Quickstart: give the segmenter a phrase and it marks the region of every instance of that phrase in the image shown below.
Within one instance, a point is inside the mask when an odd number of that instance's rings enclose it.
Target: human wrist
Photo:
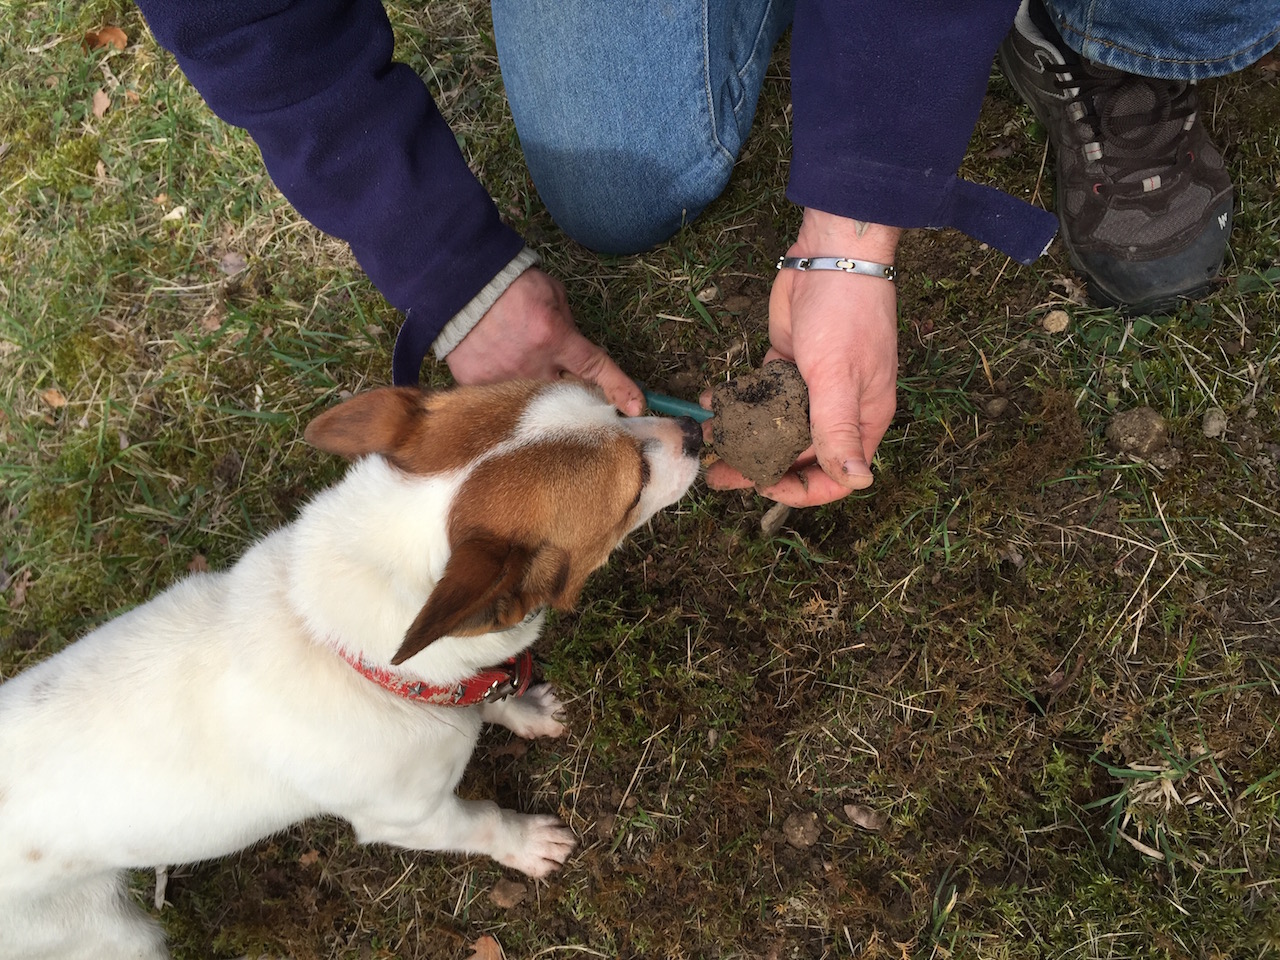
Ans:
[[[531,249],[525,245],[517,254],[474,298],[447,322],[433,342],[432,347],[437,359],[443,361],[479,322],[489,309],[515,280],[529,268],[537,265],[541,258]]]
[[[902,232],[901,228],[849,218],[806,207],[804,218],[795,242],[788,251],[788,256],[836,256],[887,264],[895,263],[897,245]]]

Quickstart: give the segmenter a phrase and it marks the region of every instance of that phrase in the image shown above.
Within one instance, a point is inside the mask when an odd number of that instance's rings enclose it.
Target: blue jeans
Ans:
[[[1086,59],[1130,73],[1172,80],[1198,80],[1242,70],[1280,43],[1280,2],[1276,0],[1187,0],[1161,5],[1151,0],[1043,0],[1066,42]]]
[[[492,0],[494,31],[507,96],[533,182],[556,223],[575,240],[602,253],[636,253],[669,238],[724,190],[752,122],[764,75],[773,47],[790,22],[795,0],[604,2],[597,0]]]
[[[791,22],[795,0],[491,0],[495,36],[506,92],[533,182],[556,223],[576,241],[605,254],[635,253],[662,242],[695,217],[724,190],[751,124],[766,68],[775,43]],[[1197,79],[1242,69],[1279,41],[1280,0],[1182,0],[1166,5],[1150,0],[1044,0],[1062,33],[1086,58],[1131,72],[1173,79]]]

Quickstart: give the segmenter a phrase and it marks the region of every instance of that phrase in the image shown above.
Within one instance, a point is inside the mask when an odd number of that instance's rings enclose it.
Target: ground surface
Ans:
[[[954,232],[911,234],[901,249],[899,413],[879,451],[874,487],[835,506],[793,513],[776,536],[760,532],[761,499],[698,490],[656,521],[591,581],[581,610],[553,621],[537,651],[569,703],[570,738],[527,746],[498,733],[483,739],[463,791],[566,818],[583,847],[550,883],[524,886],[490,862],[357,846],[343,823],[312,821],[221,862],[172,867],[161,917],[179,958],[462,958],[499,944],[508,958],[1243,957],[1274,955],[1280,939],[1280,483],[1279,479],[1280,89],[1273,70],[1256,69],[1204,87],[1204,114],[1238,184],[1236,238],[1221,284],[1208,300],[1155,323],[1085,307],[1060,247],[1028,269]],[[8,3],[0,13],[0,672],[7,677],[194,568],[222,568],[340,469],[300,443],[302,423],[342,391],[387,381],[397,320],[342,247],[300,221],[265,178],[252,143],[211,116],[127,3]],[[789,121],[784,57],[769,78],[753,136],[729,192],[692,227],[644,257],[599,260],[562,238],[531,191],[503,100],[484,7],[446,2],[392,8],[400,53],[426,77],[481,179],[567,287],[580,325],[650,387],[686,397],[760,362],[772,265],[799,223],[783,192]],[[964,172],[1048,203],[1042,132],[996,76]],[[1168,431],[1144,456],[1107,437],[1114,416],[1150,406]],[[121,27],[125,48],[81,49],[85,30]],[[152,902],[152,875],[136,874],[137,897]]]

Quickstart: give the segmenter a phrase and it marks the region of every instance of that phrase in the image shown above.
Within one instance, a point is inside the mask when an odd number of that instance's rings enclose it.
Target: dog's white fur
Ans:
[[[310,502],[295,522],[265,537],[226,572],[195,574],[0,686],[0,959],[106,960],[167,957],[159,929],[122,891],[121,868],[190,862],[225,855],[314,814],[335,814],[350,821],[359,840],[421,849],[481,853],[537,877],[562,864],[574,845],[573,835],[555,816],[518,814],[486,801],[463,801],[453,794],[484,722],[503,724],[522,737],[562,736],[561,705],[548,685],[535,686],[525,696],[467,708],[437,707],[402,699],[362,677],[335,652],[339,647],[388,665],[451,558],[448,519],[475,463],[437,475],[410,475],[376,454],[357,461],[342,481]],[[551,437],[579,438],[590,432],[628,432],[645,450],[653,473],[622,535],[680,496],[696,475],[698,461],[669,420],[623,420],[593,393],[576,383],[530,388],[528,404],[513,434],[495,438],[482,459]],[[443,685],[459,681],[530,646],[544,619],[538,614],[486,635],[440,638],[396,668],[407,677]]]

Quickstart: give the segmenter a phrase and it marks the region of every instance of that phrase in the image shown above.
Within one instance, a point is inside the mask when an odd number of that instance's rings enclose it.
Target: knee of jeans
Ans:
[[[732,171],[732,158],[715,156],[681,169],[658,158],[618,154],[586,156],[576,152],[568,156],[530,158],[530,170],[540,196],[557,225],[575,241],[599,253],[615,255],[638,253],[660,244],[698,216],[725,189]]]

